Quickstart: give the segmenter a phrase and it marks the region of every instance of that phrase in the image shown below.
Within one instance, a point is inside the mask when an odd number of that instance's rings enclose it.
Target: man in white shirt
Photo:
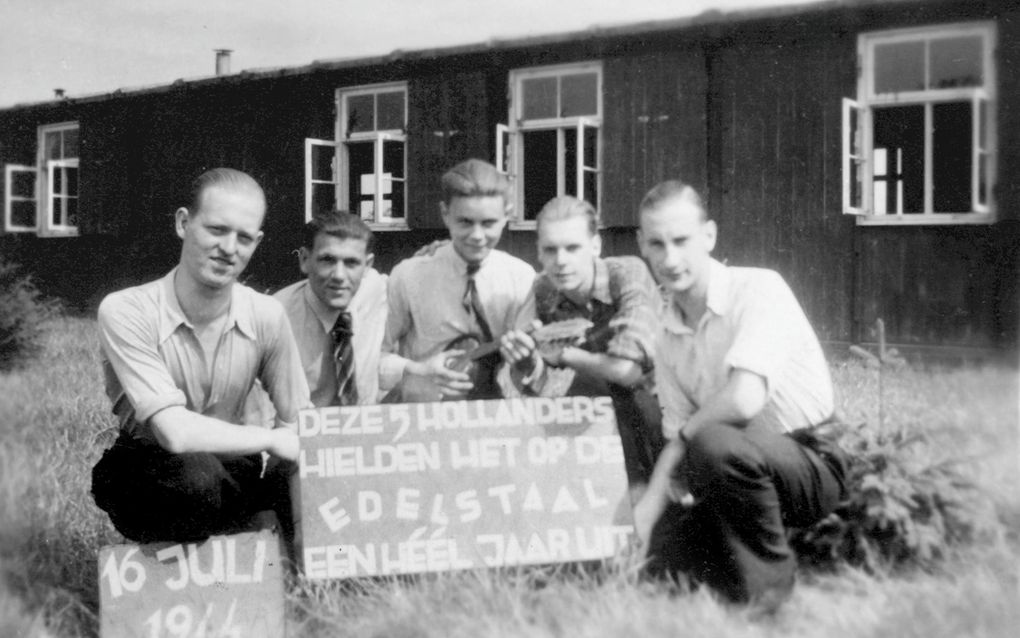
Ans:
[[[92,492],[98,506],[108,512],[115,527],[127,538],[141,542],[194,540],[246,526],[257,511],[275,508],[286,533],[291,513],[286,478],[299,449],[296,425],[298,410],[308,406],[308,391],[287,317],[279,302],[236,282],[263,236],[261,229],[266,207],[263,191],[251,176],[233,169],[217,167],[202,174],[193,183],[191,201],[175,212],[176,233],[182,240],[180,263],[162,279],[112,293],[99,305],[98,322],[109,398],[120,425],[120,436],[93,469]],[[256,379],[264,386],[277,415],[273,428],[247,426],[244,404]],[[269,454],[269,465],[264,464],[262,453]]]
[[[776,272],[762,269],[728,267],[711,258],[717,230],[697,193],[688,185],[672,180],[654,187],[641,202],[639,245],[666,296],[655,366],[656,385],[663,410],[663,431],[668,443],[659,457],[647,490],[635,507],[635,527],[649,554],[653,571],[686,574],[696,581],[705,583],[733,602],[753,602],[773,611],[792,591],[796,560],[786,540],[787,526],[809,526],[830,512],[844,495],[845,458],[836,446],[819,439],[811,428],[832,419],[834,404],[829,371],[816,336],[788,286]],[[695,504],[688,509],[676,501],[675,478],[688,487]]]
[[[386,276],[372,268],[374,236],[368,226],[357,216],[340,211],[317,216],[306,224],[301,246],[298,251],[299,265],[306,278],[282,289],[273,295],[285,307],[298,347],[314,407],[375,404],[379,399],[378,369],[387,313]],[[349,361],[344,361],[345,340],[350,340]]]
[[[478,363],[478,374],[471,375],[447,366],[448,358],[471,350],[471,346],[457,346],[458,340],[471,336],[475,343],[493,342],[516,325],[522,308],[528,300],[535,272],[529,264],[495,248],[507,222],[511,199],[509,181],[490,164],[473,158],[454,167],[442,177],[443,201],[439,207],[451,241],[428,256],[416,256],[399,263],[391,272],[388,288],[389,308],[380,372],[382,386],[387,390],[399,384],[403,402],[471,398],[498,398],[501,394],[494,376],[500,360],[498,351]]]

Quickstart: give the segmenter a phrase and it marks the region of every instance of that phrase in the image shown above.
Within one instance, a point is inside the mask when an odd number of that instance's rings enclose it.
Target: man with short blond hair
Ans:
[[[597,212],[591,204],[570,196],[560,196],[547,203],[537,217],[537,253],[543,268],[532,289],[532,300],[521,317],[523,322],[535,318],[544,324],[571,319],[584,319],[593,323],[583,343],[538,344],[527,331],[517,330],[502,337],[503,358],[514,364],[510,375],[526,394],[545,396],[612,396],[621,437],[628,477],[633,488],[647,483],[661,439],[659,410],[651,391],[654,345],[658,329],[656,288],[646,266],[637,256],[602,257]]]
[[[160,280],[107,295],[99,307],[98,322],[109,398],[120,425],[120,436],[93,469],[93,495],[98,506],[109,513],[114,526],[126,537],[140,542],[194,540],[244,527],[257,511],[273,508],[282,519],[290,520],[286,466],[298,456],[298,438],[294,431],[298,410],[309,406],[308,390],[286,314],[278,301],[236,283],[260,241],[266,206],[263,191],[249,175],[233,169],[219,168],[205,172],[194,181],[190,203],[175,212],[175,227],[182,244],[179,265]],[[277,415],[274,428],[245,425],[245,402],[256,378],[265,386]],[[269,456],[268,466],[263,463],[263,452]]]
[[[451,242],[441,246],[432,254],[403,260],[391,272],[388,288],[389,310],[380,371],[381,384],[385,390],[398,385],[404,402],[472,398],[498,398],[501,394],[495,378],[499,352],[477,362],[480,372],[474,376],[447,366],[448,359],[469,350],[471,346],[449,349],[451,345],[470,337],[474,343],[492,342],[515,326],[534,279],[534,269],[525,262],[496,248],[507,222],[511,204],[510,183],[489,163],[472,158],[454,167],[442,177],[443,199],[439,208]]]
[[[767,611],[774,610],[793,589],[796,560],[786,538],[788,526],[809,526],[830,512],[843,496],[846,459],[838,447],[818,437],[816,428],[833,418],[834,402],[829,370],[817,339],[795,296],[779,274],[765,269],[729,267],[713,259],[717,229],[696,191],[680,181],[669,181],[652,188],[640,205],[639,245],[666,297],[655,368],[657,392],[663,407],[663,431],[668,442],[657,462],[647,491],[635,507],[635,528],[652,560],[652,570],[685,575],[707,584],[731,601],[757,603]],[[695,502],[691,507],[675,501],[674,476],[686,484]]]

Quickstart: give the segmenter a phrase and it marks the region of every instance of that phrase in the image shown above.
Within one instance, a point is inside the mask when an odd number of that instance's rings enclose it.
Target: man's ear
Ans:
[[[716,244],[717,234],[717,226],[714,220],[707,220],[704,225],[703,231],[705,234],[707,252],[711,252],[714,248]]]
[[[372,267],[374,263],[374,257],[375,257],[374,253],[369,253],[366,257],[365,263],[366,267],[366,269]]]
[[[185,234],[185,229],[187,224],[190,220],[190,213],[186,207],[180,207],[175,213],[175,225],[176,233],[179,238],[183,239]]]
[[[310,252],[306,246],[302,246],[298,248],[297,253],[299,264],[300,271],[307,276],[309,269],[306,264],[306,263],[310,255]]]
[[[639,254],[643,257],[647,257],[645,248],[645,244],[643,234],[639,227],[636,232],[636,239],[639,251]]]
[[[593,251],[594,255],[597,257],[601,256],[602,244],[601,238],[600,234],[596,232],[592,239]]]
[[[439,210],[442,217],[444,218],[447,216],[448,212],[448,207],[446,203],[447,202],[440,202],[439,205]]]

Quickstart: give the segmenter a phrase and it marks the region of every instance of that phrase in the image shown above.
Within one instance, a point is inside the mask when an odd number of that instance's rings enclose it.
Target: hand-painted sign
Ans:
[[[200,543],[121,544],[102,548],[99,557],[101,635],[105,638],[196,638],[241,638],[258,637],[275,638],[285,634],[284,599],[284,573],[281,561],[280,539],[271,529],[224,536],[214,536]]]
[[[633,528],[622,451],[611,400],[607,397],[562,397],[320,408],[301,412],[299,423],[301,446],[296,488],[298,541],[305,575],[313,580],[598,559],[613,556],[626,541]]]

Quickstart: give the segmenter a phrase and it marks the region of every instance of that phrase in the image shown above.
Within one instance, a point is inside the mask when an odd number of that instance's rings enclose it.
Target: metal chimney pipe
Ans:
[[[216,49],[215,76],[221,76],[230,74],[230,56],[233,50],[229,49]]]

